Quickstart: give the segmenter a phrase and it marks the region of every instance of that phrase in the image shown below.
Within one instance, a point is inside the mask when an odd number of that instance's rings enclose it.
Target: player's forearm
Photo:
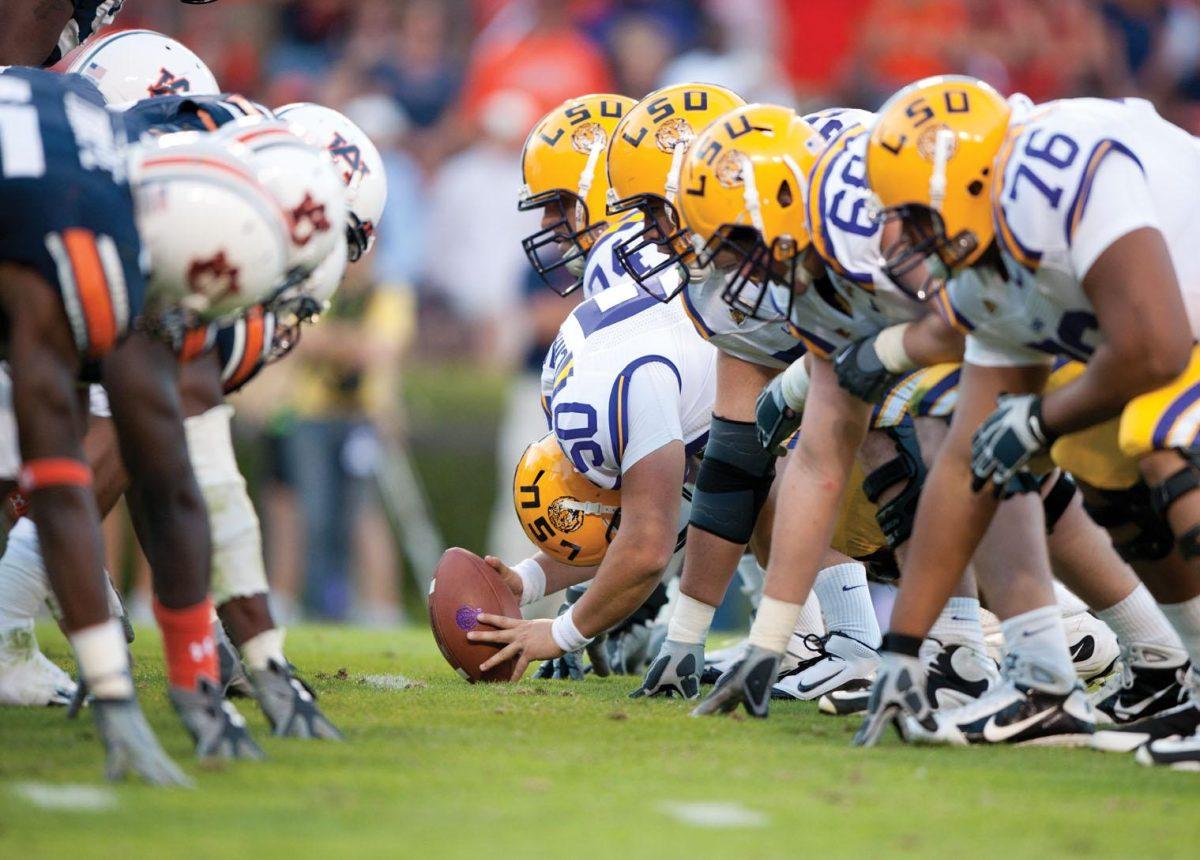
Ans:
[[[908,325],[903,335],[903,346],[914,367],[925,367],[940,363],[961,361],[963,355],[965,340],[964,336],[952,327],[936,314],[929,314],[921,319]]]
[[[567,564],[541,551],[537,551],[532,558],[541,568],[545,576],[545,586],[544,593],[549,595],[573,585],[588,581],[594,577],[598,569],[596,565],[588,566],[576,566]]]
[[[1069,384],[1044,396],[1042,404],[1042,423],[1047,430],[1056,435],[1079,431],[1116,417],[1133,398],[1169,383],[1175,373],[1183,371],[1174,364],[1157,360],[1154,356],[1154,345],[1146,344],[1144,350],[1124,350],[1105,344],[1098,349],[1088,362],[1085,372]]]
[[[577,628],[585,637],[592,638],[619,624],[641,606],[653,591],[670,559],[673,546],[662,541],[660,536],[648,537],[627,533],[624,541],[619,531],[588,590],[575,606],[574,619]]]

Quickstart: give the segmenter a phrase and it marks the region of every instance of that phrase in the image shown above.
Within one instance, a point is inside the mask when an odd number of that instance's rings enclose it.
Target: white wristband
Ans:
[[[786,404],[797,413],[803,412],[810,385],[810,380],[803,357],[784,370],[780,383],[782,395]]]
[[[911,323],[903,323],[885,329],[878,334],[874,344],[876,353],[883,367],[892,373],[902,373],[915,369],[916,365],[905,350],[903,342],[904,334]]]
[[[520,579],[522,583],[522,591],[519,602],[522,607],[539,600],[544,596],[546,584],[546,575],[539,563],[532,556],[512,566],[512,570]]]
[[[574,605],[564,613],[558,616],[553,622],[551,631],[552,637],[559,648],[568,653],[580,650],[587,646],[592,640],[581,633],[576,626],[573,619]]]

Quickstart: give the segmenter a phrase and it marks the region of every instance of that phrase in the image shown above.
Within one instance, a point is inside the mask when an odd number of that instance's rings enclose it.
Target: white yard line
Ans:
[[[684,802],[674,801],[662,803],[661,810],[683,823],[699,827],[722,828],[745,827],[765,827],[770,820],[766,814],[732,802]]]
[[[39,808],[60,811],[102,812],[117,808],[118,803],[117,794],[109,787],[80,784],[54,784],[31,782],[24,782],[12,785],[13,792]]]

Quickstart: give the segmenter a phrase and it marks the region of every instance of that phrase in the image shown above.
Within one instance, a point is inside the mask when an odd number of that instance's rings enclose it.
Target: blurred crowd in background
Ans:
[[[428,444],[456,446],[439,478],[474,504],[433,520],[478,519],[484,545],[470,547],[516,561],[530,553],[511,509],[511,470],[526,444],[546,431],[536,395],[542,353],[572,304],[539,285],[519,246],[538,216],[515,211],[523,139],[538,117],[567,97],[604,90],[639,97],[664,84],[692,80],[724,84],[750,99],[814,110],[835,105],[874,108],[899,87],[925,75],[957,71],[984,78],[1004,92],[1023,91],[1036,101],[1076,95],[1147,96],[1172,120],[1194,132],[1200,129],[1200,3],[1193,0],[359,0],[227,0],[202,8],[132,0],[119,24],[159,29],[187,43],[212,67],[223,87],[274,106],[301,100],[319,101],[347,112],[381,147],[388,172],[389,202],[374,255],[353,269],[330,314],[305,334],[295,357],[266,373],[238,403],[243,431],[264,453],[255,483],[268,541],[268,563],[282,614],[390,625],[402,619],[400,580],[406,539],[415,533],[411,482],[391,481],[392,506],[380,505],[381,464],[421,460],[420,429],[405,413],[404,381],[431,368],[467,366],[502,403],[492,424],[457,433],[441,417],[423,432]],[[489,469],[467,468],[472,455],[482,452]],[[129,542],[112,538],[113,553]]]

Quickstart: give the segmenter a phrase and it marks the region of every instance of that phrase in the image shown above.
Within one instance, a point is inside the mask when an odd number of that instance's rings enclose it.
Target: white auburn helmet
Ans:
[[[274,197],[257,179],[248,150],[192,131],[156,137],[137,146],[131,156],[131,186],[135,199],[138,228],[149,263],[146,304],[150,315],[179,308],[205,319],[214,319],[269,300],[285,281],[289,252],[289,223]]]
[[[218,95],[221,91],[212,72],[199,57],[182,43],[154,31],[138,29],[120,31],[92,40],[81,50],[69,65],[67,71],[82,75],[93,82],[110,105],[120,105],[155,96],[170,95]]]
[[[347,220],[346,189],[326,152],[306,142],[285,121],[248,117],[221,127],[213,133],[217,138],[241,144],[249,150],[258,179],[274,196],[288,219],[290,243],[288,275],[306,277],[328,258],[334,249],[345,244],[342,226]]]
[[[375,231],[383,214],[387,197],[386,174],[379,151],[366,134],[353,122],[338,111],[312,103],[294,103],[275,109],[276,116],[294,125],[298,133],[312,144],[328,151],[347,188],[349,259],[353,263],[373,247]]]

